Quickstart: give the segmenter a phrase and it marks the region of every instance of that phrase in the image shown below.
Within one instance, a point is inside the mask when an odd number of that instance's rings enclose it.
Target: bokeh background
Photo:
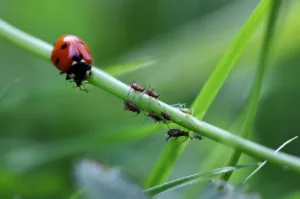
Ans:
[[[91,86],[87,87],[92,91],[87,94],[72,87],[49,61],[44,60],[7,41],[0,37],[0,90],[4,92],[0,99],[0,198],[12,198],[18,196],[25,199],[46,198],[69,198],[77,189],[73,173],[74,160],[86,157],[122,168],[131,178],[142,185],[166,145],[164,134],[168,128],[138,138],[134,137],[119,141],[112,139],[100,140],[104,136],[118,137],[129,131],[137,131],[147,125],[152,125],[152,120],[146,120],[143,114],[137,117],[131,118],[132,114],[124,111],[122,101],[106,92]],[[142,58],[151,58],[156,62],[148,67],[117,78],[128,84],[133,80],[145,86],[152,85],[161,95],[161,99],[169,104],[182,103],[191,104],[214,68],[254,9],[259,2],[258,0],[157,0],[150,1],[130,0],[64,0],[0,0],[0,17],[15,26],[45,41],[53,44],[60,35],[68,33],[77,35],[84,39],[92,51],[95,65],[103,69]],[[299,134],[300,64],[300,2],[296,0],[286,0],[282,5],[265,80],[258,113],[251,139],[272,148],[276,148],[288,139]],[[241,110],[250,87],[260,53],[263,26],[252,39],[215,100],[204,120],[214,125],[238,133]],[[169,180],[199,172],[224,166],[231,150],[208,139],[201,141],[192,141],[177,162]],[[264,198],[286,198],[300,190],[300,176],[287,169],[268,164],[249,181],[248,188],[253,192],[257,192]],[[299,139],[282,150],[293,155],[300,156]],[[242,181],[252,170],[248,169],[234,173],[231,183],[236,184]],[[163,198],[178,198],[187,194],[187,190],[182,190],[176,194],[163,196]],[[240,163],[254,161],[246,155]]]

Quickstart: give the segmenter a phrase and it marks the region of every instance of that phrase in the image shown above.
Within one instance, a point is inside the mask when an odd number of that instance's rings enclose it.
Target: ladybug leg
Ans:
[[[64,74],[66,72],[60,72],[60,74]]]
[[[88,91],[84,85],[80,83],[75,83],[77,84],[77,87],[81,88],[79,89],[82,91],[86,91],[84,92],[88,93]],[[83,88],[82,89],[82,87],[83,87]],[[79,86],[78,85],[79,84]]]

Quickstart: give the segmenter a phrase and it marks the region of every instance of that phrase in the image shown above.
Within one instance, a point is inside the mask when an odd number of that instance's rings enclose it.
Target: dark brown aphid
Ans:
[[[167,113],[163,112],[161,112],[161,116],[162,116],[165,122],[165,123],[170,122],[171,118],[170,117]]]
[[[157,98],[161,95],[159,94],[153,91],[155,90],[153,89],[149,87],[149,88],[146,89],[145,93],[151,97],[156,98]]]
[[[202,136],[200,134],[196,133],[194,133],[193,136],[193,138],[200,140],[202,140]]]
[[[165,139],[168,140],[172,137],[174,137],[176,139],[179,137],[186,137],[186,138],[185,142],[188,138],[192,139],[194,138],[190,137],[189,132],[183,131],[182,131],[179,129],[169,129],[168,133],[167,131],[168,137]]]
[[[138,113],[137,114],[137,115],[140,114],[140,108],[136,105],[133,103],[129,101],[124,101],[124,106],[125,110],[129,110],[130,111]]]
[[[138,92],[144,92],[145,90],[145,88],[144,88],[133,81],[130,85],[130,87],[134,90]]]
[[[147,117],[151,117],[155,122],[162,122],[164,119],[158,115],[152,112],[151,112],[147,114]]]

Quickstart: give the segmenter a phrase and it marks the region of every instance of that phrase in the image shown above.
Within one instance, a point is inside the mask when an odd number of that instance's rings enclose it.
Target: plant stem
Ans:
[[[242,138],[205,122],[198,120],[194,117],[184,113],[179,110],[160,101],[152,98],[144,94],[140,94],[132,92],[130,87],[104,72],[94,66],[92,69],[92,75],[89,79],[90,83],[105,90],[114,95],[120,98],[129,100],[136,104],[145,111],[151,111],[157,113],[164,111],[169,114],[173,122],[185,127],[193,131],[200,133],[209,138],[233,148],[238,149],[245,153],[262,160],[266,160],[274,164],[282,166],[286,166],[295,171],[300,173],[300,159],[294,156],[282,153],[282,152],[275,154],[273,150]],[[0,35],[8,39],[19,46],[35,54],[40,57],[50,60],[50,53],[51,48],[50,45],[23,32],[0,20]],[[130,90],[130,94],[128,94]]]
[[[37,38],[32,36],[9,24],[0,18],[0,35],[18,46],[23,48],[28,51],[44,59],[49,60],[50,60],[50,57],[52,49],[52,45],[49,44]]]

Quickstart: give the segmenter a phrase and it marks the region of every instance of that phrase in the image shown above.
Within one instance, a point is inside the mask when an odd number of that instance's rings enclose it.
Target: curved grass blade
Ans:
[[[135,60],[130,62],[117,65],[113,66],[110,67],[105,70],[108,73],[114,76],[119,76],[127,74],[146,67],[151,65],[155,63],[155,61],[154,60],[149,58],[150,59],[141,59]]]
[[[263,162],[263,163],[259,165],[259,167],[255,169],[252,173],[247,176],[247,177],[243,182],[243,183],[247,183],[245,182],[247,181],[256,173],[268,162],[266,161]],[[284,143],[276,150],[275,151],[274,153],[276,153],[286,146],[288,144],[298,138],[298,136],[296,136],[290,139]]]
[[[69,199],[77,199],[81,198],[82,194],[84,193],[85,189],[78,189],[77,191],[73,193]]]
[[[272,0],[262,0],[246,23],[239,33],[236,38],[215,69],[199,94],[192,105],[192,109],[193,107],[197,118],[203,118],[214,99],[217,94],[224,83],[232,68],[241,55],[248,42],[259,26],[268,12],[270,8],[270,4]]]
[[[257,69],[250,93],[247,99],[247,103],[245,107],[244,114],[244,119],[241,126],[240,132],[240,136],[247,139],[249,138],[252,130],[252,126],[255,120],[259,102],[262,83],[265,71],[267,64],[269,53],[271,46],[272,39],[274,35],[275,24],[280,6],[281,0],[273,0],[270,6],[271,10],[269,16],[263,43],[262,46],[262,50],[259,63]],[[241,157],[242,152],[239,150],[234,150],[231,155],[227,164],[228,165],[236,165]],[[231,172],[226,174],[220,177],[227,182],[232,174]]]
[[[226,167],[212,170],[208,172],[197,174],[192,175],[185,177],[169,182],[150,188],[144,191],[152,196],[155,196],[164,192],[181,187],[196,183],[202,180],[207,180],[225,173],[231,172],[238,169],[256,166],[260,166],[260,163],[254,163],[250,164],[233,166]]]
[[[248,42],[259,26],[267,13],[269,9],[270,5],[270,0],[263,0],[257,7],[244,26],[241,30],[236,38],[215,69],[203,88],[195,100],[192,106],[194,109],[194,113],[198,119],[202,120],[204,116],[215,97],[220,89],[224,83],[231,69],[242,53]],[[188,142],[188,141],[183,144],[179,146],[174,147],[172,144],[168,144],[166,148],[162,153],[157,163],[151,173],[145,184],[146,187],[154,186],[163,182],[167,179],[177,159],[178,158]]]

